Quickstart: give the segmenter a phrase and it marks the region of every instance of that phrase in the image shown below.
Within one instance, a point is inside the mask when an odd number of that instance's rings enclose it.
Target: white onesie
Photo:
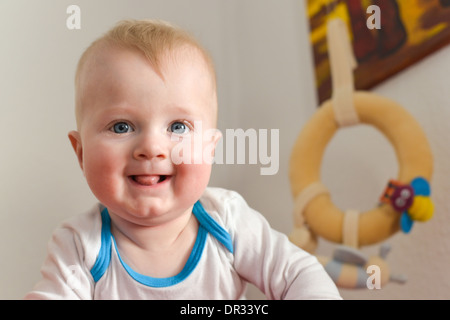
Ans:
[[[199,223],[199,230],[194,247],[182,271],[174,277],[164,278],[155,278],[137,273],[122,260],[110,230],[110,219],[107,209],[101,205],[97,205],[87,213],[75,217],[64,223],[54,233],[48,247],[48,255],[41,270],[43,278],[26,297],[26,299],[202,299],[243,299],[247,282],[253,283],[257,287],[270,299],[341,299],[337,288],[316,258],[292,244],[285,235],[272,229],[262,215],[249,207],[243,198],[235,192],[217,188],[207,188],[201,198],[194,206],[193,212]]]

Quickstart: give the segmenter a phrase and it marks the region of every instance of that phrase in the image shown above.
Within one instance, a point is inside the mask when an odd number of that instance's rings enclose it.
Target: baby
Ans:
[[[43,278],[25,298],[32,299],[243,299],[247,282],[253,283],[270,299],[341,299],[338,290],[316,258],[290,243],[286,236],[272,229],[262,215],[250,208],[241,196],[232,191],[208,187],[214,148],[221,136],[216,128],[217,104],[215,73],[212,61],[204,49],[186,32],[161,21],[122,21],[88,48],[80,59],[75,80],[77,131],[69,132],[69,138],[88,185],[100,203],[85,214],[72,218],[55,231],[48,247],[48,256],[41,270]],[[201,141],[200,148],[193,141]]]

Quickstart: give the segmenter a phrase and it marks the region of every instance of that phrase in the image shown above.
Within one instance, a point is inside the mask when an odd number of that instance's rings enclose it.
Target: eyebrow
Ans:
[[[124,115],[133,114],[135,109],[129,104],[123,103],[125,104],[121,104],[110,106],[106,109],[97,112],[104,114],[111,115],[111,117]],[[172,104],[168,104],[164,106],[163,111],[168,111],[180,114],[180,116],[200,116],[204,113],[198,111],[198,114],[193,113],[191,107],[187,106]]]

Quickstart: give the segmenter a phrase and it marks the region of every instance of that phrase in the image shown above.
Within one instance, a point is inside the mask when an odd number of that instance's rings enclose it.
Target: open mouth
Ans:
[[[164,181],[169,177],[165,175],[133,175],[129,177],[135,182],[140,185],[147,186],[151,186],[155,185]]]

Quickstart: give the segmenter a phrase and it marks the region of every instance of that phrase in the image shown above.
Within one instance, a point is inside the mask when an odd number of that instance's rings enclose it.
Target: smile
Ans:
[[[169,179],[170,177],[171,176],[163,175],[133,175],[128,177],[137,184],[143,186],[153,186],[163,182]]]

